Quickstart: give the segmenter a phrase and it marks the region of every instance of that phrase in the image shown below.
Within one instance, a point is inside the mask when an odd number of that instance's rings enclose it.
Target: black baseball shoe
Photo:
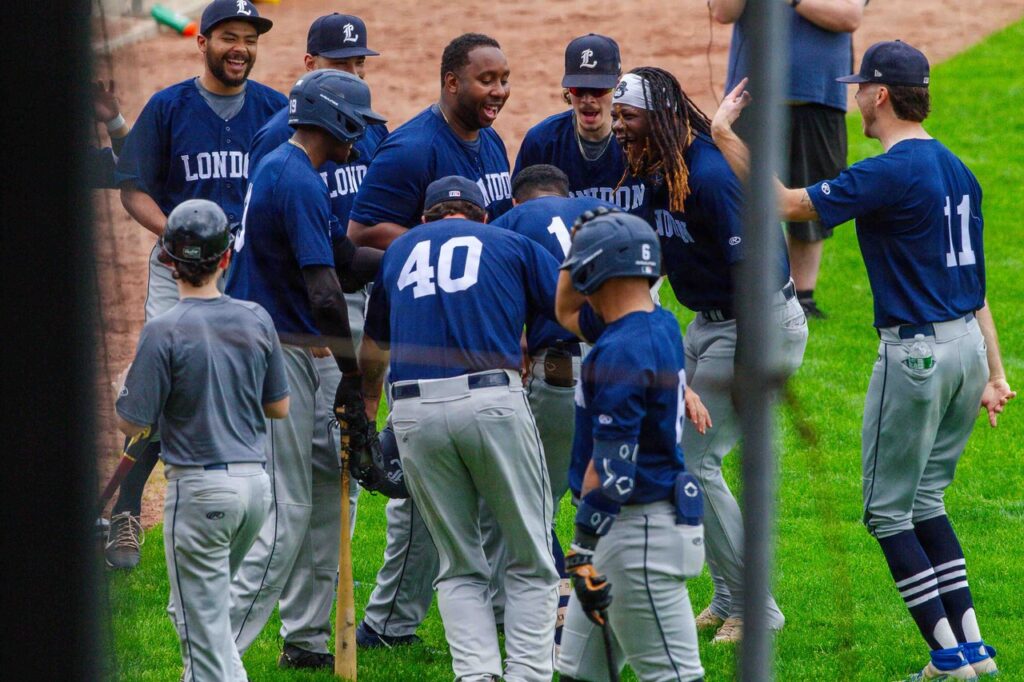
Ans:
[[[287,643],[286,642],[278,662],[278,667],[286,669],[324,669],[333,670],[335,662],[334,654],[312,652]]]
[[[140,518],[127,511],[111,516],[104,552],[105,561],[108,568],[130,570],[136,567],[140,561],[140,547],[144,543],[145,537],[141,524]]]
[[[397,636],[389,636],[378,633],[362,620],[357,627],[356,634],[357,647],[366,649],[371,648],[402,646],[416,644],[422,642],[421,638],[414,634]]]

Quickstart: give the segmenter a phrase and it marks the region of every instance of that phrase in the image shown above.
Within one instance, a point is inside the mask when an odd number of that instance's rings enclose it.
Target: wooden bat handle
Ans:
[[[350,527],[350,511],[349,490],[350,484],[349,461],[349,435],[342,435],[340,452],[341,464],[341,476],[340,529],[337,597],[335,623],[335,663],[334,672],[337,677],[355,682],[357,678],[357,660],[356,633]],[[343,429],[348,427],[339,414],[339,423]]]

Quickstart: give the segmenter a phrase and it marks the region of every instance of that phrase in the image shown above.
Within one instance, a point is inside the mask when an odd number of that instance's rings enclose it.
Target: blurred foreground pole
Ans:
[[[4,679],[58,680],[66,682],[102,680],[98,642],[104,621],[97,618],[99,575],[93,525],[96,519],[95,446],[92,427],[94,406],[93,326],[98,307],[95,293],[90,198],[85,185],[85,155],[91,139],[89,0],[4,3],[4,39],[3,80],[4,128],[0,247],[2,255],[4,318],[2,347],[5,426],[3,435],[4,489],[3,544],[7,552],[2,583],[5,625],[3,641]]]
[[[750,117],[745,128],[754,132],[746,140],[751,150],[751,170],[744,213],[743,254],[737,293],[738,331],[736,395],[742,429],[742,464],[745,540],[745,605],[743,641],[740,648],[740,679],[746,682],[764,682],[773,678],[772,633],[767,629],[766,600],[772,581],[776,472],[773,436],[774,403],[779,382],[779,329],[773,322],[772,299],[778,288],[777,257],[779,223],[774,177],[783,173],[783,152],[787,133],[783,110],[788,72],[788,24],[784,13],[788,11],[781,0],[747,0],[744,12],[751,81],[754,85],[755,103],[743,114]]]

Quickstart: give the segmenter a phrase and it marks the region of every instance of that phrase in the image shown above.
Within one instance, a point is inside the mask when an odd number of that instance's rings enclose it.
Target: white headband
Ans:
[[[652,98],[649,83],[638,74],[628,73],[622,77],[614,91],[613,98],[613,104],[629,105],[635,108],[647,110],[652,108]]]

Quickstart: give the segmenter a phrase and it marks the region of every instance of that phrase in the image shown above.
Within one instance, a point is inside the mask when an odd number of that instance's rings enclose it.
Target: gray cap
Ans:
[[[427,186],[424,203],[424,211],[440,203],[448,201],[466,201],[477,206],[482,209],[486,209],[486,203],[483,193],[477,184],[463,176],[450,175],[434,181]]]

